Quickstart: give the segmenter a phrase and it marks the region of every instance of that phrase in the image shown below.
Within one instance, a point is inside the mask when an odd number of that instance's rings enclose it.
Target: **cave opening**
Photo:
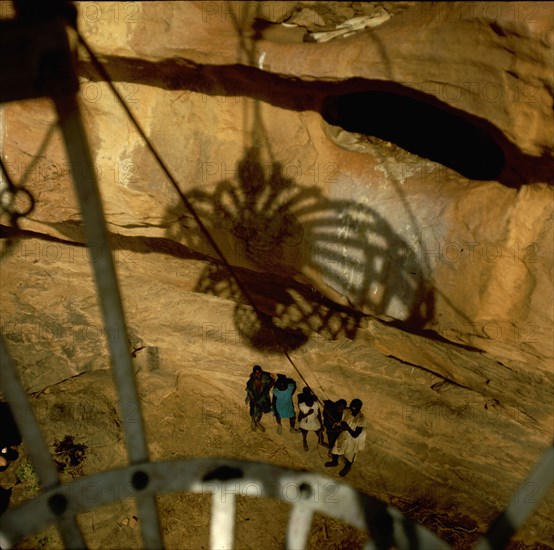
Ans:
[[[385,91],[364,91],[340,95],[329,96],[323,103],[322,114],[325,121],[334,126],[338,126],[347,131],[381,139],[392,143],[411,153],[441,164],[454,170],[471,180],[497,180],[504,169],[505,155],[498,143],[484,129],[461,116],[427,102],[402,94]]]

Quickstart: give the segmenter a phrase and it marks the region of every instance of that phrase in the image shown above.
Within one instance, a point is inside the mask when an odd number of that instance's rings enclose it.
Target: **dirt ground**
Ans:
[[[139,372],[138,377],[151,461],[203,456],[224,457],[264,462],[295,469],[318,472],[339,480],[338,471],[326,469],[327,449],[317,445],[315,435],[309,434],[309,452],[303,451],[301,434],[288,432],[287,425],[280,436],[277,432],[275,420],[269,414],[264,417],[265,432],[251,432],[247,407],[244,403],[244,386],[251,367],[236,368],[231,364],[189,366],[179,371]],[[398,453],[399,444],[394,435],[396,395],[383,400],[387,389],[381,377],[400,367],[399,362],[375,352],[371,359],[373,392],[380,394],[380,411],[366,397],[364,410],[370,421],[367,445],[346,480],[355,487],[400,509],[410,518],[427,526],[456,549],[468,549],[493,517],[495,510],[489,509],[489,517],[476,517],[475,510],[453,489],[449,496],[433,480],[431,461],[441,445],[445,461],[444,436],[437,432],[437,447],[425,464],[412,463],[409,453]],[[108,370],[87,372],[32,396],[32,407],[44,426],[46,438],[54,456],[64,467],[60,475],[63,481],[125,465],[126,457],[120,421],[115,408],[116,395]],[[157,499],[167,548],[196,550],[209,547],[209,522],[210,500],[207,495],[180,493],[161,495]],[[282,548],[284,540],[289,510],[288,504],[265,498],[238,497],[236,523],[236,549]],[[79,523],[90,548],[140,548],[140,530],[136,521],[138,514],[133,501],[128,499],[79,515]],[[362,368],[345,370],[318,362],[318,347],[308,345],[304,351],[318,367],[317,374],[310,382],[322,398],[352,397],[367,392],[368,377]],[[363,548],[367,535],[334,519],[315,516],[308,544],[309,549]],[[22,446],[19,458],[0,474],[0,485],[12,488],[11,507],[35,495],[38,489],[29,479],[21,480],[21,469],[27,460]],[[17,548],[61,548],[61,541],[53,527],[44,532],[21,542]],[[549,548],[536,542],[529,546],[517,541],[510,549]],[[353,343],[342,342],[348,348],[355,366],[356,350]],[[370,420],[389,416],[388,428]],[[415,371],[414,376],[420,382],[431,374]],[[293,377],[294,373],[282,368],[277,370]],[[330,395],[324,394],[324,388],[337,392]],[[541,529],[540,521],[530,530]],[[397,423],[396,436],[403,430]],[[73,454],[62,451],[71,449],[73,443]],[[485,509],[478,502],[476,508]]]

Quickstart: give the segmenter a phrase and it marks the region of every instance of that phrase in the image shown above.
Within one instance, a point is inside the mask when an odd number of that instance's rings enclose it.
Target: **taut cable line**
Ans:
[[[241,281],[236,271],[227,259],[189,200],[180,188],[175,177],[149,138],[123,98],[114,85],[109,74],[87,42],[80,33],[77,33],[79,41],[87,52],[94,67],[102,79],[106,82],[154,158],[178,195],[182,203],[194,219],[203,235],[235,281],[239,289],[248,303],[253,308],[257,315],[263,319],[263,315],[248,289]],[[311,390],[310,385],[286,349],[275,335],[273,326],[271,332],[276,344],[306,386]],[[321,400],[317,399],[322,405]]]

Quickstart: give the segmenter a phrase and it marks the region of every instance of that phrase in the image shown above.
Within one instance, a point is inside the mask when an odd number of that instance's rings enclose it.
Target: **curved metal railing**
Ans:
[[[235,525],[235,509],[237,496],[274,498],[290,505],[290,512],[284,548],[301,550],[306,547],[314,513],[319,513],[342,521],[356,528],[368,531],[370,539],[364,548],[371,549],[395,547],[399,549],[446,549],[450,547],[425,528],[412,522],[397,510],[365,495],[345,484],[315,473],[295,471],[267,464],[215,458],[191,459],[140,464],[84,477],[61,486],[48,489],[39,496],[8,512],[0,518],[0,547],[9,548],[21,538],[37,533],[52,524],[68,521],[80,514],[120,499],[186,491],[211,496],[210,545],[212,549],[233,548]],[[63,538],[70,548],[81,547],[82,541],[69,535]]]
[[[0,516],[0,547],[9,549],[21,538],[38,532],[49,525],[56,524],[67,548],[85,548],[86,544],[77,522],[79,514],[121,498],[123,487],[125,497],[134,497],[137,503],[143,543],[146,548],[163,548],[163,541],[155,498],[160,493],[186,491],[212,495],[210,534],[211,548],[232,548],[234,537],[236,496],[269,496],[286,502],[291,506],[285,546],[290,549],[301,549],[306,547],[314,513],[318,512],[343,521],[369,533],[366,549],[443,549],[449,546],[425,528],[413,523],[400,512],[344,484],[318,474],[294,471],[266,464],[211,458],[200,458],[167,462],[150,462],[131,357],[124,338],[116,336],[124,333],[125,322],[112,254],[91,254],[99,300],[106,329],[119,403],[128,412],[132,406],[134,422],[122,422],[130,466],[84,477],[67,484],[61,484],[54,464],[4,343],[0,339],[0,390],[8,403],[27,404],[13,409],[13,414],[40,482],[41,494]],[[40,1],[14,2],[22,17],[19,29],[11,21],[8,31],[33,43],[36,50],[25,66],[31,73],[11,87],[0,88],[0,102],[26,97],[53,96],[69,158],[79,179],[75,184],[83,218],[86,241],[106,251],[110,249],[98,187],[76,96],[78,83],[72,70],[60,73],[59,66],[47,64],[53,59],[70,61],[72,54],[67,34],[67,3],[59,2],[57,11],[49,5],[40,22],[41,38],[49,30],[56,39],[45,46],[38,40],[36,15]],[[498,518],[489,531],[476,545],[479,550],[502,548],[528,517],[536,504],[512,499],[512,503]],[[550,446],[526,480],[538,486],[537,503],[554,482],[554,447]],[[13,49],[5,55],[15,57],[5,65],[10,68],[21,66],[20,52]],[[47,78],[50,68],[56,78]],[[37,87],[39,77],[43,87]]]

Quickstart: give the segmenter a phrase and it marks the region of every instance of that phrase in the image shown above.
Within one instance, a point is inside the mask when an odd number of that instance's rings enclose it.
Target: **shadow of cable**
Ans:
[[[258,347],[279,330],[285,330],[286,349],[295,349],[308,338],[301,325],[319,333],[325,328],[332,327],[331,333],[338,334],[344,326],[350,334],[355,334],[356,323],[349,322],[351,318],[358,319],[362,313],[371,313],[417,326],[433,315],[433,295],[429,290],[416,256],[408,245],[376,211],[360,202],[348,201],[329,201],[316,187],[301,187],[283,174],[282,164],[275,161],[270,141],[262,121],[259,98],[255,96],[250,119],[252,140],[238,165],[235,179],[218,181],[212,193],[197,188],[184,195],[179,190],[180,202],[166,212],[167,237],[194,249],[204,241],[211,242],[208,255],[218,257],[226,266],[226,273],[208,268],[201,276],[197,289],[238,299],[236,321],[249,342]],[[320,302],[301,300],[303,293],[288,292],[286,297],[275,300],[273,291],[264,293],[265,302],[263,310],[250,295],[250,290],[235,273],[234,266],[245,265],[241,260],[229,262],[215,241],[223,236],[238,246],[240,255],[247,259],[252,271],[277,274],[307,281],[356,313],[334,316],[334,306],[322,312]],[[256,57],[256,40],[245,41],[249,22],[231,14],[239,38],[239,50],[252,62]],[[189,225],[194,218],[200,230],[195,236]],[[261,160],[262,147],[269,160],[270,169]],[[251,307],[256,316],[249,315],[244,306]],[[200,218],[208,224],[210,231],[208,235]],[[219,234],[214,241],[211,231]]]

